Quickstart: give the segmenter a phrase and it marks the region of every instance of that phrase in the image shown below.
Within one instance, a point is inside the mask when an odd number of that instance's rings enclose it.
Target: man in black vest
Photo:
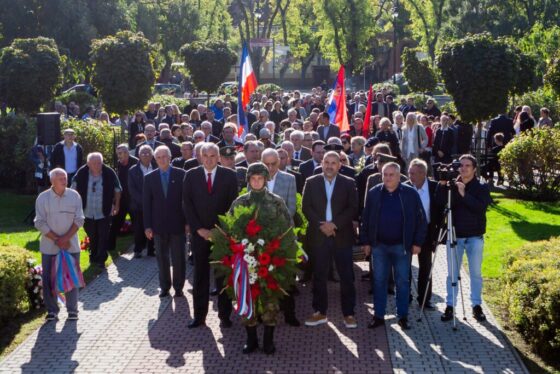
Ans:
[[[192,235],[192,248],[194,259],[193,299],[194,319],[187,327],[194,328],[204,325],[208,311],[210,270],[209,258],[210,250],[210,231],[218,222],[218,216],[226,213],[238,195],[238,183],[235,171],[218,165],[219,155],[219,148],[214,143],[205,143],[201,148],[202,165],[188,171],[185,177],[183,185],[183,205],[184,213]],[[222,327],[231,327],[230,315],[232,309],[231,302],[226,293],[222,292],[218,297],[218,313]],[[223,279],[218,278],[215,283],[223,285]]]
[[[50,165],[51,163],[51,169],[58,168],[62,168],[67,172],[68,178],[68,185],[70,186],[73,178],[77,171],[83,164],[83,150],[80,144],[75,142],[75,132],[71,129],[65,129],[63,133],[64,135],[64,140],[55,145],[51,154]]]
[[[109,167],[103,164],[103,157],[101,153],[94,152],[87,155],[87,163],[78,170],[72,181],[72,188],[78,192],[82,198],[85,220],[84,225],[84,229],[90,240],[90,263],[98,266],[104,269],[108,254],[108,240],[110,227],[112,216],[117,215],[120,209],[120,201],[122,188],[115,172]]]

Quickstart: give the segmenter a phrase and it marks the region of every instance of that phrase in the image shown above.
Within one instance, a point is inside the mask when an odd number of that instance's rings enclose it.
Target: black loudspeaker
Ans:
[[[37,114],[37,132],[38,144],[45,145],[53,145],[57,143],[62,140],[60,125],[60,113],[56,112],[50,112],[46,113],[41,113]]]

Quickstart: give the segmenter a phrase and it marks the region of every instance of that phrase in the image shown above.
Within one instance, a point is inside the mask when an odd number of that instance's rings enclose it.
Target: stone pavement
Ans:
[[[444,310],[445,258],[439,256],[434,277],[434,300],[438,305],[438,312],[425,312],[422,322],[416,322],[420,312],[416,305],[411,306],[410,320],[412,329],[404,333],[397,327],[395,317],[389,314],[386,329],[368,330],[366,326],[372,314],[371,297],[368,293],[369,283],[360,280],[360,275],[367,266],[365,262],[356,263],[357,309],[358,329],[349,330],[344,327],[340,314],[338,284],[329,284],[329,325],[295,328],[284,324],[282,316],[275,337],[277,352],[271,357],[258,352],[246,356],[240,353],[246,334],[235,317],[233,328],[220,329],[213,297],[206,327],[190,330],[186,327],[191,318],[192,295],[186,292],[187,298],[159,300],[158,281],[155,258],[133,259],[130,252],[122,256],[80,294],[80,320],[76,322],[66,321],[66,312],[61,312],[60,321],[45,324],[0,363],[0,373],[136,373],[171,372],[194,373],[376,373],[402,372],[411,373],[479,372],[525,373],[525,368],[489,313],[487,323],[479,324],[471,318],[469,304],[466,322],[460,321],[458,331],[453,332],[450,325],[439,322],[439,311]],[[310,287],[299,286],[300,295],[296,297],[297,315],[302,321],[311,313]],[[394,298],[390,297],[389,311],[394,310]],[[191,280],[192,269],[189,265],[186,277]],[[187,281],[185,292],[192,288]],[[468,281],[462,281],[467,290]],[[262,339],[262,327],[258,333]]]

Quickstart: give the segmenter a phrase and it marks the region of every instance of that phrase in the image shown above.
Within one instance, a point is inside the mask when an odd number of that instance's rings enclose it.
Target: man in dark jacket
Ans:
[[[65,129],[63,133],[64,135],[64,140],[55,145],[51,154],[50,165],[51,163],[51,169],[58,168],[62,168],[67,172],[68,180],[68,187],[72,182],[72,180],[77,171],[83,164],[83,150],[80,144],[75,142],[75,132],[71,129]]]
[[[477,162],[475,157],[466,153],[459,158],[461,165],[459,170],[460,174],[452,190],[451,198],[452,216],[456,237],[456,253],[447,253],[448,259],[454,262],[454,280],[448,273],[447,282],[447,306],[445,312],[441,317],[442,321],[448,321],[453,319],[454,308],[456,304],[457,290],[453,290],[452,285],[457,283],[457,276],[465,251],[468,259],[471,295],[471,303],[474,318],[478,321],[485,321],[486,319],[481,307],[482,280],[481,269],[483,256],[484,236],[486,229],[486,211],[491,201],[490,193],[486,184],[481,184],[476,177]],[[448,186],[446,182],[440,182],[436,191],[436,197],[441,205],[446,205],[448,196]]]
[[[501,114],[491,120],[489,124],[488,130],[486,136],[486,147],[491,148],[495,145],[493,141],[493,136],[497,133],[504,133],[504,141],[503,145],[505,145],[515,136],[515,132],[513,120],[504,114]]]
[[[441,118],[441,126],[436,132],[435,138],[433,143],[432,152],[433,153],[435,162],[446,163],[446,164],[452,162],[452,155],[454,139],[453,132],[449,128],[449,124],[450,120],[448,116],[443,115]]]
[[[90,262],[104,269],[108,256],[108,239],[112,217],[118,214],[120,207],[120,201],[122,188],[115,172],[109,167],[103,164],[103,156],[99,152],[94,152],[87,155],[87,164],[81,167],[76,173],[72,182],[72,188],[78,192],[82,198],[85,220],[84,225],[84,229],[90,240]]]
[[[409,277],[411,256],[420,253],[421,247],[425,240],[427,227],[425,215],[419,195],[412,187],[400,183],[400,166],[396,163],[392,162],[384,165],[382,170],[383,178],[383,183],[376,186],[368,192],[362,216],[362,224],[360,232],[360,238],[365,255],[372,254],[374,272],[373,281],[374,303],[375,315],[373,320],[367,327],[375,328],[386,324],[384,319],[387,300],[387,285],[391,266],[395,272],[397,312],[398,324],[404,330],[409,329],[408,318],[409,298],[410,290]]]

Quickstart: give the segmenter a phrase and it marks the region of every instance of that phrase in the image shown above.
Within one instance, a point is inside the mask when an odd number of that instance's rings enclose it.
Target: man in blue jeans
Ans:
[[[453,261],[454,269],[460,269],[465,250],[468,260],[471,292],[470,297],[473,310],[473,316],[477,321],[482,322],[486,319],[481,307],[482,278],[481,269],[483,255],[484,237],[486,229],[486,210],[491,201],[490,193],[486,184],[481,184],[476,177],[477,162],[475,157],[466,153],[459,158],[460,163],[459,174],[452,188],[451,199],[452,217],[457,240],[456,253],[447,253],[448,269],[450,269]],[[452,283],[456,283],[458,271],[455,270],[453,282],[449,270],[447,280],[447,307],[440,319],[445,322],[453,319],[454,305],[456,305],[457,291],[453,292]],[[449,186],[447,182],[441,180],[436,190],[436,199],[442,205],[447,202]]]
[[[373,285],[375,314],[373,320],[367,327],[376,328],[385,324],[384,318],[387,301],[387,287],[389,272],[393,266],[395,272],[396,294],[398,325],[404,330],[409,329],[408,314],[410,285],[409,280],[411,255],[420,253],[421,247],[425,240],[427,229],[427,223],[421,200],[418,194],[412,187],[400,183],[400,167],[397,163],[391,162],[384,165],[382,169],[382,177],[383,183],[372,188],[367,194],[360,232],[360,240],[366,255],[371,254],[374,272]]]

